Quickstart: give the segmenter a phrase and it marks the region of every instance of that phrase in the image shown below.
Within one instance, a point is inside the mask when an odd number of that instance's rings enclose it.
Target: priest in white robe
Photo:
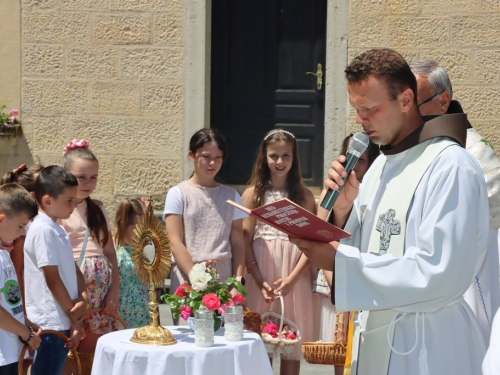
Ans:
[[[483,172],[488,192],[489,210],[489,234],[488,249],[481,269],[464,295],[465,299],[477,317],[485,339],[489,342],[492,320],[500,305],[499,260],[499,242],[498,238],[500,225],[500,161],[490,143],[476,130],[468,122],[467,127],[466,149],[478,160]],[[437,115],[459,113],[463,114],[464,112],[459,102],[453,99],[453,90],[451,82],[445,69],[432,60],[418,60],[409,64],[417,80],[417,97],[420,111],[422,115]]]
[[[424,123],[417,106],[415,78],[405,60],[395,51],[384,49],[365,52],[354,59],[345,70],[350,103],[357,111],[357,120],[373,142],[381,145],[382,154],[374,163],[365,176],[361,190],[353,172],[343,181],[346,173],[342,166],[343,156],[333,163],[325,185],[333,189],[343,188],[333,208],[333,222],[353,234],[347,241],[324,244],[290,238],[318,268],[334,270],[333,302],[338,311],[358,311],[355,321],[351,374],[395,375],[406,374],[480,374],[486,347],[476,318],[462,296],[477,274],[485,255],[488,238],[488,204],[486,187],[479,164],[464,148],[466,129],[466,114],[435,117]]]

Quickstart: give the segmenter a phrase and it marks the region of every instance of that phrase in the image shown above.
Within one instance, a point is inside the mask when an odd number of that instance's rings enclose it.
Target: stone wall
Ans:
[[[162,206],[166,191],[182,179],[183,72],[184,60],[184,38],[183,34],[184,0],[21,0],[21,104],[24,133],[35,161],[45,165],[60,164],[63,146],[73,138],[84,138],[89,140],[92,149],[100,160],[100,175],[95,197],[103,200],[111,211],[123,196],[155,196],[158,206]]]
[[[197,129],[208,125],[210,108],[210,76],[211,0],[0,0],[0,14],[7,15],[0,24],[0,102],[21,110],[24,136],[16,142],[11,139],[0,144],[0,173],[16,166],[22,161],[60,164],[63,145],[73,138],[87,138],[101,162],[100,180],[95,196],[105,201],[111,211],[121,197],[153,194],[160,206],[169,187],[190,175],[191,166],[186,157],[188,139]],[[342,71],[347,60],[366,49],[378,47],[394,47],[410,60],[421,58],[435,58],[448,70],[454,85],[455,97],[461,101],[474,126],[500,151],[500,83],[498,79],[500,50],[500,1],[491,0],[329,0],[326,81],[327,104],[325,110],[325,167],[336,156],[343,132],[356,129],[354,111],[346,111],[345,84]],[[344,116],[347,112],[349,117],[347,127]]]
[[[487,139],[492,143],[496,151],[500,156],[500,62],[500,1],[493,0],[350,0],[349,33],[348,51],[349,59],[370,48],[385,47],[393,48],[402,53],[409,62],[416,59],[434,59],[447,70],[453,84],[454,98],[460,101],[474,127]],[[350,109],[350,130],[360,129],[355,125],[355,113]]]

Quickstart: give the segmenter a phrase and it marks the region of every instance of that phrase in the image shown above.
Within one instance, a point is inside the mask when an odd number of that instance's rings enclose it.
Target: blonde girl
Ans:
[[[117,210],[115,218],[115,226],[116,232],[114,237],[115,247],[117,258],[120,283],[119,313],[130,329],[147,325],[149,321],[148,308],[148,287],[143,284],[135,273],[133,263],[131,257],[131,250],[130,245],[132,241],[133,232],[137,224],[140,217],[144,215],[145,211],[145,203],[140,199],[123,198]]]
[[[188,274],[194,264],[211,260],[217,260],[217,267],[221,281],[233,275],[241,280],[244,274],[245,260],[242,220],[247,215],[224,202],[228,199],[241,202],[239,194],[233,189],[217,182],[216,176],[228,154],[227,147],[224,137],[215,129],[201,129],[194,134],[190,141],[188,158],[194,163],[194,172],[189,179],[170,189],[167,195],[165,205],[166,228],[171,242],[171,247],[175,262],[172,269],[170,290],[173,294],[179,285],[188,279]],[[177,318],[174,323],[178,323]]]
[[[244,232],[246,248],[246,260],[248,277],[247,284],[247,307],[261,314],[269,310],[269,303],[277,298],[278,292],[283,293],[285,304],[285,316],[296,324],[300,330],[303,341],[311,341],[314,337],[316,327],[314,325],[316,298],[311,292],[314,269],[297,247],[289,242],[287,235],[250,217],[244,221]],[[260,145],[249,186],[243,194],[243,201],[246,207],[252,209],[284,198],[288,198],[315,214],[315,200],[313,194],[304,186],[300,171],[297,143],[294,135],[283,129],[276,129],[267,133]],[[297,343],[292,353],[281,357],[281,375],[300,374],[301,343]],[[280,314],[280,303],[275,303],[272,309]]]
[[[69,236],[74,252],[74,257],[84,276],[88,292],[88,299],[89,309],[98,308],[103,308],[102,313],[88,313],[83,325],[86,336],[81,342],[78,351],[82,353],[94,353],[97,339],[102,335],[118,328],[114,315],[118,312],[119,292],[119,278],[117,260],[112,238],[108,216],[102,202],[90,198],[96,187],[99,169],[98,160],[90,150],[88,141],[74,139],[63,150],[63,166],[78,179],[77,207],[68,219],[63,221],[63,226]]]

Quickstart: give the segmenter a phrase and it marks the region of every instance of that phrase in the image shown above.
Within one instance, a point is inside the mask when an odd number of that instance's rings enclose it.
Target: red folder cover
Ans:
[[[349,233],[319,218],[310,212],[288,199],[285,198],[251,210],[228,199],[226,202],[243,211],[249,215],[289,235],[289,236],[307,240],[326,243],[350,237]]]

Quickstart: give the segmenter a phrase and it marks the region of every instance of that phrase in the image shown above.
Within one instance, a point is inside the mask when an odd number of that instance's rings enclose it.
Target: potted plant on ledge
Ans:
[[[20,135],[22,130],[21,125],[16,116],[19,116],[19,112],[16,108],[6,113],[4,111],[7,106],[3,105],[0,108],[0,136],[16,136]]]

